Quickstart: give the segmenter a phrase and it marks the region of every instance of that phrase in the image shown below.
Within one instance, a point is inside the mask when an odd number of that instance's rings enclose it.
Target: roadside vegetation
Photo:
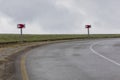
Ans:
[[[32,42],[45,41],[60,40],[75,39],[87,39],[88,37],[88,35],[84,35],[74,34],[58,34],[44,35],[30,35],[27,34],[23,35],[23,41],[26,42]],[[0,43],[10,43],[8,42],[13,43],[11,42],[16,43],[20,41],[20,35],[18,34],[0,34]],[[120,38],[120,34],[92,34],[91,36],[90,34],[90,39],[105,38]]]

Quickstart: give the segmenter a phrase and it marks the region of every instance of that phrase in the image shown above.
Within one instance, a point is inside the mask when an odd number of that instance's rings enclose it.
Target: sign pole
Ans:
[[[20,28],[21,36],[21,42],[23,42],[23,33],[22,28]]]
[[[21,35],[22,37],[23,32],[21,27],[20,29]]]
[[[88,38],[90,38],[90,32],[88,27]]]

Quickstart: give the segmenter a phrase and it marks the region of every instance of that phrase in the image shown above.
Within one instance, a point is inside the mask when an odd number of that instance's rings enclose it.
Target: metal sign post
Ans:
[[[21,35],[22,37],[23,31],[22,33],[22,28],[20,28]]]
[[[22,43],[23,41],[23,35],[22,28],[20,28],[20,33],[21,31],[20,35],[21,33],[20,40]]]
[[[25,24],[19,24],[16,26],[20,29],[20,33],[21,37],[20,35],[20,41],[23,42],[23,28],[25,28]]]
[[[86,29],[87,27],[88,33],[88,38],[90,38],[90,31],[91,25],[85,25]]]

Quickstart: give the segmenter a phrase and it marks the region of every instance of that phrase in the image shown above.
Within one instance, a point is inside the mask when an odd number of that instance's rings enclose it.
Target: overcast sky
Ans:
[[[17,25],[18,23],[22,23],[26,24],[26,28],[24,29],[24,33],[27,34],[84,34],[88,31],[85,28],[86,23],[87,24],[92,24],[91,33],[96,34],[105,34],[103,33],[110,34],[116,34],[120,33],[120,0],[0,0],[0,33],[19,33],[19,29],[17,29]]]

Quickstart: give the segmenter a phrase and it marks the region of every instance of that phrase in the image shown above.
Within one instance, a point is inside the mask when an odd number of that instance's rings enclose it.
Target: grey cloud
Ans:
[[[0,5],[1,11],[10,16],[14,18],[14,19],[20,21],[18,20],[22,21],[20,20],[29,21],[39,16],[41,16],[41,19],[43,15],[44,17],[46,13],[51,12],[49,11],[53,9],[52,1],[51,3],[50,0],[4,0]]]
[[[37,24],[35,26],[30,24],[33,26],[34,26],[34,32],[36,29],[39,33],[38,29],[42,29],[44,33],[85,33],[84,25],[87,24],[92,24],[93,28],[93,33],[98,33],[98,31],[102,33],[115,33],[119,31],[114,28],[116,28],[120,29],[119,24],[120,18],[120,13],[119,9],[120,5],[120,1],[118,0],[79,0],[70,0],[74,2],[71,4],[69,4],[70,6],[68,9],[67,7],[60,5],[56,5],[56,1],[59,1],[57,0],[0,0],[0,12],[10,17],[14,22],[16,24],[20,22],[31,23],[35,22]],[[69,0],[58,0],[61,1],[68,1],[69,3]],[[107,28],[111,29],[110,31],[106,31]],[[66,5],[68,5],[67,4],[63,4]],[[36,22],[34,21],[38,21]],[[30,32],[29,30],[28,32]]]
[[[66,32],[64,33],[70,32],[74,30],[76,26],[75,25],[76,21],[80,16],[78,15],[77,17],[76,13],[73,13],[65,8],[59,9],[61,8],[57,8],[56,4],[55,6],[55,1],[49,0],[30,0],[32,1],[28,0],[4,0],[1,4],[1,11],[14,19],[15,22],[23,21],[27,22],[31,22],[36,19],[38,19],[40,24],[43,26],[43,29],[51,33],[52,32]],[[82,21],[82,20],[81,18],[81,23]],[[82,16],[80,17],[82,18]]]
[[[95,25],[99,27],[100,24],[104,26],[100,26],[101,27],[106,28],[107,26],[107,28],[111,27],[112,28],[116,27],[120,29],[119,24],[120,19],[119,16],[120,18],[120,13],[119,9],[120,5],[120,1],[118,0],[113,0],[115,1],[111,0],[89,0],[91,1],[86,0],[82,1],[84,0],[76,0],[78,1],[77,4],[79,7],[83,7],[85,11],[88,15],[89,16],[91,16],[91,21],[92,19],[93,21],[92,17],[93,18],[97,21],[94,21]],[[81,6],[80,3],[84,4]]]

